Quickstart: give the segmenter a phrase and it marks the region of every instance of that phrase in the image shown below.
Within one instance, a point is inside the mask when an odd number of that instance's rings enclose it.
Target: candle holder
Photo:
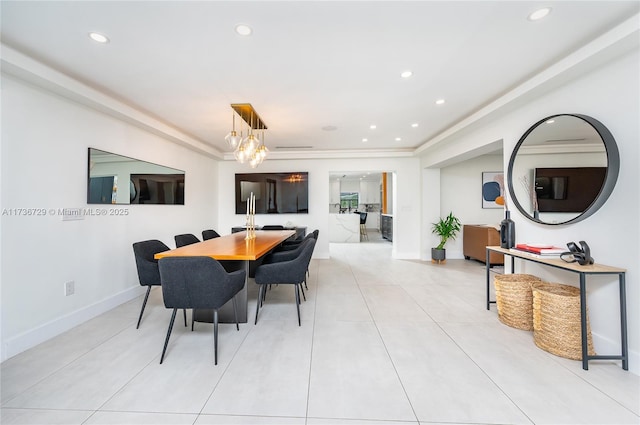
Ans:
[[[250,240],[256,238],[255,229],[255,197],[252,191],[248,199],[247,199],[246,234],[245,240]]]
[[[247,216],[246,229],[246,233],[245,240],[249,240],[254,239],[256,238],[255,229],[255,215],[253,214],[248,214]]]

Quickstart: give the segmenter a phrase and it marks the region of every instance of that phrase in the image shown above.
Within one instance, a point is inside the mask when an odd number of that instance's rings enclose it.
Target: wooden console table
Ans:
[[[582,366],[584,370],[588,370],[588,361],[597,359],[604,360],[621,360],[623,369],[628,371],[628,355],[625,278],[626,269],[618,268],[599,264],[587,265],[582,266],[577,263],[568,263],[556,258],[540,258],[524,252],[517,252],[497,246],[486,246],[486,308],[490,310],[490,305],[496,301],[490,301],[490,265],[489,260],[491,252],[495,252],[510,256],[512,274],[515,269],[515,258],[540,264],[572,272],[579,274],[580,294],[581,332],[582,354]],[[608,275],[606,274],[618,275],[619,283],[620,316],[621,338],[621,355],[599,355],[589,356],[587,346],[586,275]]]

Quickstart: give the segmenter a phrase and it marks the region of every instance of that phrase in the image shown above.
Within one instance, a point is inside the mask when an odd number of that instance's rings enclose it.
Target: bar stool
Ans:
[[[360,234],[361,238],[368,240],[368,236],[366,228],[366,224],[367,214],[366,212],[360,212]]]

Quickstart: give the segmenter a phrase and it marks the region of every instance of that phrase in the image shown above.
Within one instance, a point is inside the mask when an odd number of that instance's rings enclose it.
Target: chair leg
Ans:
[[[265,285],[260,285],[259,290],[258,298],[256,304],[256,314],[254,324],[255,325],[257,324],[257,320],[258,316],[259,308],[262,302],[263,290],[264,292]]]
[[[299,286],[299,287],[303,297],[304,301],[306,301],[306,297],[303,286],[302,285],[301,283]]]
[[[163,361],[168,344],[172,330],[174,323],[175,318],[176,316],[177,308],[174,308],[172,314],[168,330],[165,341],[161,358],[160,363],[162,365]]]
[[[239,331],[239,323],[237,313],[237,304],[236,297],[235,295],[232,299],[233,303],[234,313],[236,325],[237,330]]]
[[[151,288],[149,285],[144,299],[141,310],[137,324],[136,329],[138,329],[141,321],[150,292]]]
[[[192,310],[192,317],[191,330],[193,333],[194,329],[195,317],[195,311],[197,310],[193,309]]]
[[[214,360],[214,364],[217,365],[217,357],[218,337],[218,310],[214,308]]]
[[[187,316],[186,309],[183,309],[184,319],[185,327],[189,326],[187,324]]]
[[[299,288],[299,284],[295,284],[295,293],[297,312],[298,316],[298,320],[299,326],[301,326],[300,313],[300,307],[299,309],[300,301]]]

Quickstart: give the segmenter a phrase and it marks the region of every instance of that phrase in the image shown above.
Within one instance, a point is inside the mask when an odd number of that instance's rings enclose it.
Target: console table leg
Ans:
[[[579,274],[580,280],[580,303],[581,325],[582,358],[582,366],[584,370],[588,370],[588,352],[587,333],[586,294],[585,276],[584,272]]]
[[[486,260],[485,264],[486,268],[486,309],[490,311],[490,250],[486,249]]]
[[[628,370],[628,356],[627,333],[626,304],[625,273],[620,273],[619,276],[620,306],[621,324],[621,330],[622,366],[624,370]]]

